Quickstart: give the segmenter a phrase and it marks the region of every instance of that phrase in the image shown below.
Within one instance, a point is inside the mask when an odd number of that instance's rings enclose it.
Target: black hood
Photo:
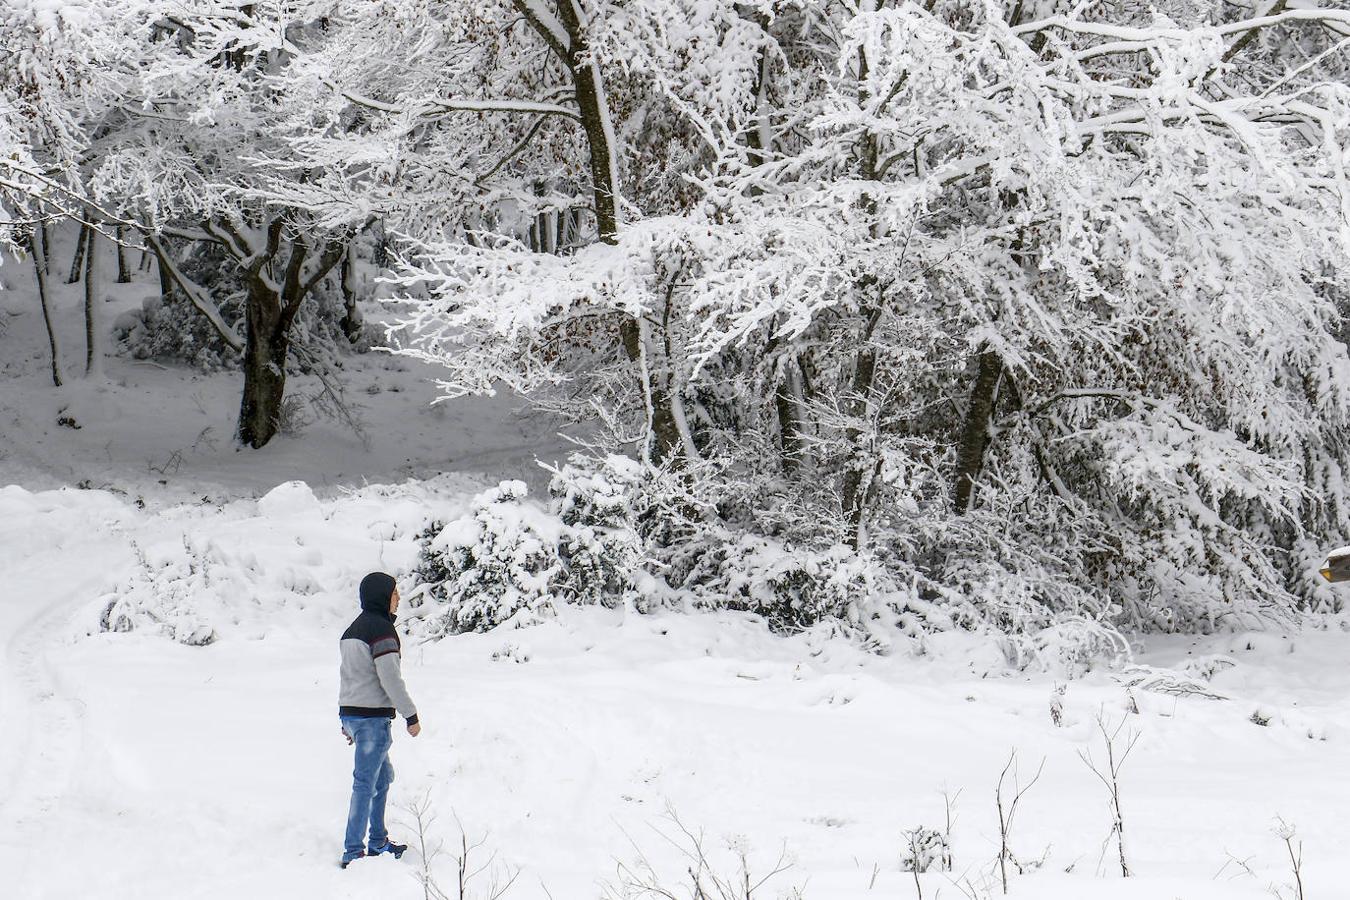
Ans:
[[[379,572],[374,572],[367,575],[362,581],[359,588],[360,604],[362,610],[374,613],[386,618],[393,619],[389,611],[392,594],[396,586],[395,578],[385,573]]]

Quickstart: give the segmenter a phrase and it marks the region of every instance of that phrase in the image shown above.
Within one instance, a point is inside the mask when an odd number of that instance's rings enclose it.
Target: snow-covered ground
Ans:
[[[470,896],[487,897],[491,874],[519,873],[506,897],[572,900],[622,894],[625,879],[650,878],[685,897],[690,831],[718,871],[734,877],[739,847],[757,878],[783,857],[792,864],[754,895],[768,898],[799,888],[806,898],[998,897],[996,782],[1014,751],[1022,785],[1045,768],[1018,808],[1009,843],[1028,871],[1011,876],[1010,896],[1038,900],[1235,900],[1294,895],[1286,846],[1272,830],[1278,816],[1298,828],[1307,898],[1350,898],[1350,635],[1337,624],[1321,632],[1162,640],[1138,649],[1138,669],[1065,681],[1005,671],[987,642],[950,638],[878,658],[824,632],[779,638],[744,616],[563,609],[544,624],[407,646],[404,670],[425,724],[421,738],[396,738],[394,804],[425,799],[435,817],[428,836],[446,849],[429,867],[452,897],[461,827],[486,871],[470,884]],[[377,355],[352,362],[351,379],[374,438],[369,446],[323,421],[254,453],[230,445],[238,380],[110,359],[108,380],[53,389],[45,379],[44,339],[31,292],[0,293],[0,754],[0,898],[256,898],[421,897],[421,853],[336,868],[352,760],[336,724],[337,637],[355,612],[355,585],[372,568],[407,574],[421,526],[458,513],[484,484],[537,471],[532,458],[561,452],[555,428],[500,400],[427,406],[433,392],[407,364]],[[1097,718],[1140,736],[1119,780],[1132,878],[1121,879],[1105,790],[1079,753],[1104,761]],[[900,867],[907,829],[947,829],[943,791],[953,798],[952,871],[912,876]],[[143,600],[137,629],[105,634],[101,617],[114,596]],[[63,285],[59,304],[68,362],[78,357],[78,296]],[[149,623],[156,616],[187,634],[199,626],[216,634],[209,646],[176,644]],[[397,810],[398,836],[414,837],[408,811]],[[136,302],[144,287],[130,286],[110,307]],[[28,273],[6,264],[2,277],[17,286]],[[1169,693],[1177,683],[1217,696]]]
[[[148,500],[257,495],[285,480],[304,479],[323,495],[338,486],[393,481],[451,471],[490,471],[541,485],[547,482],[534,460],[558,460],[570,450],[557,421],[527,409],[519,398],[507,394],[435,404],[434,370],[422,364],[380,353],[346,357],[343,377],[349,402],[366,438],[340,424],[306,411],[309,422],[297,436],[281,435],[261,451],[239,451],[233,441],[243,375],[233,372],[206,374],[153,362],[111,357],[105,362],[106,379],[85,380],[82,284],[66,285],[63,278],[73,246],[74,229],[65,229],[53,240],[51,288],[66,384],[58,390],[51,385],[48,344],[28,262],[7,257],[0,266],[0,292],[0,481],[47,487],[78,484],[122,490],[134,488]],[[136,283],[103,285],[105,323],[139,304],[156,289],[141,272]],[[294,373],[288,380],[288,395],[301,398],[319,391],[317,379]],[[103,271],[115,271],[111,248],[101,243]]]
[[[1296,826],[1303,845],[1307,897],[1350,897],[1344,816],[1350,805],[1345,743],[1350,732],[1350,638],[1339,630],[1288,637],[1250,635],[1160,643],[1140,661],[1174,670],[1214,653],[1236,663],[1203,683],[1223,700],[1124,688],[1121,674],[1100,673],[1067,684],[1060,727],[1051,722],[1054,679],[972,667],[969,647],[934,645],[931,659],[868,656],[842,640],[817,634],[778,639],[743,617],[567,610],[542,625],[407,647],[405,670],[425,723],[422,737],[396,740],[396,804],[427,797],[436,815],[432,836],[452,845],[463,830],[519,873],[512,897],[592,898],[641,852],[669,883],[684,877],[677,825],[703,832],[716,865],[731,867],[726,847],[744,846],[756,871],[767,871],[784,851],[792,864],[762,895],[799,886],[807,897],[916,896],[912,877],[898,866],[906,828],[944,826],[943,790],[955,795],[954,873],[921,875],[926,896],[962,896],[948,878],[970,878],[968,890],[997,893],[988,875],[999,848],[994,788],[1009,753],[1016,751],[1024,784],[1044,760],[1044,776],[1022,799],[1010,842],[1021,861],[1045,859],[1040,869],[1013,878],[1011,896],[1031,898],[1259,898],[1290,878],[1284,847],[1271,829],[1277,815]],[[0,563],[6,636],[0,647],[0,719],[7,727],[0,781],[0,869],[11,897],[420,897],[417,854],[336,869],[351,757],[335,721],[336,638],[354,612],[354,586],[368,568],[407,571],[421,521],[454,513],[473,485],[447,478],[317,500],[295,485],[267,498],[148,511],[103,491],[0,489]],[[151,630],[99,633],[104,594],[134,581],[138,551],[153,565],[182,553],[185,540],[227,577],[190,598],[214,622],[219,640],[203,648],[174,643]],[[1118,875],[1105,790],[1077,754],[1091,749],[1100,762],[1098,715],[1141,735],[1120,779],[1132,880]],[[443,885],[452,884],[454,860],[445,854],[434,865]]]

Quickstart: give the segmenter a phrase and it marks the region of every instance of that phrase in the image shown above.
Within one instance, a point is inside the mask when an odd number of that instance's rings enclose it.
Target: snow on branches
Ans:
[[[449,394],[507,384],[522,390],[595,378],[596,344],[577,340],[578,323],[634,316],[644,325],[634,390],[580,390],[607,422],[660,417],[651,400],[664,392],[683,407],[686,464],[711,462],[756,529],[790,533],[799,541],[877,549],[930,600],[964,581],[976,615],[1010,628],[1053,622],[1055,610],[1138,627],[1214,627],[1287,612],[1308,595],[1283,549],[1299,540],[1319,504],[1308,475],[1343,455],[1350,369],[1340,335],[1340,277],[1348,244],[1343,143],[1350,118],[1345,85],[1316,78],[1319,64],[1279,68],[1261,35],[1350,25],[1350,14],[1303,5],[1229,22],[1194,4],[1131,12],[1006,9],[994,3],[768,5],[751,17],[729,4],[704,4],[687,29],[672,29],[668,3],[590,7],[596,51],[616,91],[648,90],[637,121],[668,114],[683,145],[688,201],[672,211],[669,191],[629,183],[630,220],[613,245],[554,256],[511,234],[431,241],[417,249],[400,281],[417,290],[402,328],[409,353],[447,365]],[[1046,607],[1051,617],[1001,614],[989,600],[1013,580],[1029,586],[1014,603]],[[726,68],[689,56],[708,28],[720,35]],[[620,166],[639,172],[647,146],[632,140]],[[605,366],[622,366],[619,353],[598,353]]]
[[[1084,646],[1116,647],[1110,629],[1243,627],[1324,603],[1309,581],[1312,549],[1350,531],[1350,501],[1342,475],[1350,449],[1350,362],[1344,342],[1350,236],[1350,91],[1345,82],[1350,13],[1309,0],[1095,4],[980,0],[502,0],[464,5],[412,0],[234,6],[203,0],[186,5],[138,2],[130,25],[95,27],[89,53],[119,46],[137,75],[95,115],[80,113],[95,191],[227,248],[247,270],[283,237],[319,268],[332,241],[379,219],[402,243],[390,280],[405,304],[390,332],[400,352],[441,365],[445,397],[510,388],[599,426],[596,451],[631,453],[688,494],[658,545],[767,547],[849,573],[818,606],[844,608],[853,589],[887,594],[860,619],[900,627],[985,627],[1021,634],[1077,626]]]

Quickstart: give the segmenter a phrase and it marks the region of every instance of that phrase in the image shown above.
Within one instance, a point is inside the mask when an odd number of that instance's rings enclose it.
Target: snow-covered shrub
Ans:
[[[123,313],[114,320],[112,328],[113,337],[121,351],[132,358],[181,361],[198,370],[208,372],[235,367],[237,355],[224,343],[209,322],[187,300],[176,294],[166,297],[155,294],[144,297],[140,309]],[[222,314],[227,321],[236,320],[242,315],[242,303],[235,298],[222,303]]]
[[[320,501],[306,483],[295,481],[279,485],[257,500],[241,499],[218,506],[207,504],[170,508],[139,538],[135,565],[90,606],[81,624],[86,633],[149,633],[192,644],[276,635],[313,635],[315,627],[341,629],[358,611],[358,584],[369,571],[387,571],[398,577],[412,608],[416,600],[403,577],[418,561],[418,532],[430,514],[449,520],[465,508],[465,497],[482,487],[481,479],[445,474],[429,480],[340,490],[335,498]]]
[[[733,609],[761,614],[773,628],[784,631],[799,630],[830,619],[852,626],[863,626],[874,608],[891,592],[876,561],[839,544],[819,550],[806,547],[791,547],[775,539],[754,534],[726,535],[722,541],[708,546],[679,584],[699,607]]]
[[[638,594],[639,573],[645,558],[644,543],[638,531],[636,504],[640,501],[646,473],[642,464],[625,457],[611,455],[588,467],[579,458],[555,471],[549,487],[552,509],[564,525],[559,551],[564,567],[555,589],[562,600],[571,604],[616,607],[628,598],[640,609],[647,609],[654,598]]]
[[[940,831],[926,827],[919,827],[903,833],[900,862],[902,872],[924,873],[930,871],[951,871],[952,867],[951,850],[946,836]]]
[[[113,323],[114,337],[121,352],[134,358],[178,361],[204,372],[238,368],[239,354],[229,347],[206,317],[177,289],[167,295],[155,294],[144,298],[140,309],[121,314]],[[243,289],[222,252],[206,244],[191,244],[176,263],[184,275],[198,284],[211,286],[211,295],[225,321],[242,334],[245,303]]]
[[[470,631],[486,631],[525,611],[540,613],[550,610],[564,567],[560,552],[564,528],[560,520],[527,501],[527,486],[521,481],[506,481],[474,498],[468,515],[424,532],[422,552],[416,572],[422,580],[418,606],[425,606],[428,600],[438,605],[422,613],[421,630],[431,636]]]
[[[1033,668],[1062,674],[1068,677],[1080,677],[1099,665],[1116,666],[1130,658],[1130,648],[1128,642],[1118,629],[1109,623],[1083,617],[1070,617],[1032,632],[1014,633],[1007,636],[1004,647],[1009,664],[1018,669]]]
[[[653,605],[658,583],[643,570],[646,559],[636,503],[646,472],[640,464],[616,455],[589,464],[580,457],[554,471],[547,508],[529,500],[524,482],[508,481],[475,497],[469,514],[455,521],[431,523],[419,536],[421,550],[414,574],[421,589],[409,604],[422,608],[420,629],[431,635],[488,630],[523,611],[544,612],[556,602],[574,605],[598,605],[612,608],[628,603],[643,612]]]
[[[622,529],[633,529],[636,513],[635,503],[639,502],[644,485],[651,477],[650,471],[639,462],[628,457],[608,455],[596,460],[574,454],[568,464],[553,470],[554,475],[549,486],[552,507],[565,524]]]
[[[202,646],[215,642],[218,634],[199,612],[204,595],[226,586],[239,587],[236,568],[219,559],[212,546],[198,547],[185,537],[182,554],[166,555],[153,561],[140,547],[136,546],[137,570],[127,583],[100,599],[99,630],[106,632],[125,632],[151,630],[184,644]]]

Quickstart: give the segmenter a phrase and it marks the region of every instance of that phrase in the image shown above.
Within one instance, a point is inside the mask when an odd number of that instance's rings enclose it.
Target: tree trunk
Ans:
[[[955,508],[959,515],[967,512],[972,502],[974,487],[983,468],[984,456],[989,440],[989,430],[999,385],[1004,371],[1001,357],[994,351],[982,350],[979,356],[978,369],[957,451],[957,467],[955,483]]]
[[[607,244],[617,244],[619,232],[617,146],[601,72],[587,45],[583,22],[578,19],[575,4],[561,1],[557,6],[559,17],[568,31],[569,41],[567,64],[573,75],[575,95],[587,141],[589,166],[592,178],[592,193],[599,240]],[[656,459],[662,460],[676,456],[683,445],[679,411],[673,407],[673,398],[664,383],[656,383],[648,385],[649,397],[652,406],[652,437]],[[644,355],[645,334],[636,319],[625,315],[619,326],[619,338],[629,362],[638,363]]]
[[[576,96],[589,149],[589,163],[593,184],[593,199],[600,242],[617,244],[619,223],[617,209],[617,171],[615,139],[601,77],[596,62],[587,58],[588,50],[583,38],[577,32],[573,42],[571,66],[573,72]],[[570,7],[566,2],[559,7]]]
[[[617,245],[619,232],[618,145],[599,65],[589,47],[581,4],[575,0],[556,0],[553,6],[565,35],[557,34],[549,24],[541,20],[528,0],[514,0],[514,5],[566,66],[572,76],[575,98],[587,142],[588,164],[592,179],[592,198],[599,242]],[[663,383],[653,383],[649,372],[644,372],[646,397],[652,405],[652,438],[658,458],[665,458],[677,453],[682,442],[681,410]],[[624,314],[619,323],[619,340],[629,363],[650,362],[646,333],[636,318]]]
[[[775,391],[774,401],[779,426],[780,446],[785,472],[790,474],[811,466],[811,461],[807,447],[806,435],[809,414],[806,409],[800,363],[797,357],[788,357],[784,363],[784,374]]]
[[[238,430],[238,437],[241,444],[257,449],[267,444],[278,432],[286,378],[286,359],[289,348],[289,330],[283,324],[281,298],[256,279],[249,287],[247,299],[247,338],[243,356],[244,384]]]
[[[666,391],[654,386],[651,393],[652,413],[652,429],[654,440],[654,458],[658,463],[677,455],[681,442],[678,426]]]
[[[750,152],[748,159],[752,166],[758,167],[768,159],[773,142],[772,115],[769,100],[769,81],[772,58],[767,48],[760,52],[752,92],[756,98],[754,124],[747,132],[747,142]],[[767,36],[771,36],[768,16],[762,12],[757,11],[752,14],[741,12],[742,16],[754,22]],[[750,190],[753,197],[763,190],[756,185]]]
[[[774,397],[775,409],[779,428],[780,452],[785,472],[790,474],[797,468],[800,450],[800,442],[798,438],[798,426],[793,403],[788,384],[781,381],[775,389]]]
[[[117,225],[115,233],[116,241],[116,253],[118,272],[117,283],[122,284],[131,283],[132,275],[123,243],[124,229],[123,225]]]
[[[856,458],[850,460],[844,475],[842,487],[842,504],[849,530],[850,545],[855,549],[859,548],[867,488],[865,476],[873,467],[870,461],[862,459],[864,427],[850,427],[846,433],[847,443],[852,449]],[[851,391],[852,396],[847,405],[852,416],[860,421],[868,416],[870,409],[870,399],[875,378],[876,352],[870,345],[859,351],[855,360]],[[870,338],[871,328],[868,328],[865,340]]]
[[[170,301],[173,288],[173,279],[168,267],[163,257],[156,254],[155,259],[157,267],[160,289],[160,293],[165,302]]]
[[[103,373],[103,354],[102,343],[103,325],[102,304],[97,300],[98,286],[98,274],[96,244],[96,233],[91,228],[85,249],[84,295],[86,344],[86,377],[101,377]]]
[[[88,224],[81,224],[69,274],[66,283],[73,284],[79,281],[84,264],[84,257],[86,245],[88,241],[90,230]]]
[[[846,444],[854,456],[847,463],[842,485],[842,507],[849,530],[848,540],[853,549],[859,549],[862,539],[862,527],[870,486],[871,473],[876,470],[875,461],[863,458],[862,438],[868,433],[865,421],[871,414],[871,400],[875,381],[877,353],[872,338],[882,316],[885,289],[874,275],[868,274],[859,279],[855,288],[861,300],[859,310],[864,320],[859,336],[859,348],[855,357],[849,398],[844,407],[858,424],[845,429]],[[869,132],[864,134],[860,151],[860,176],[863,181],[879,181],[880,144],[877,136]],[[877,215],[878,202],[874,194],[864,193],[861,204],[864,215],[870,219],[869,234],[874,241],[880,236]],[[870,64],[863,49],[858,52],[858,79],[860,99],[867,100],[866,82]],[[877,295],[869,300],[868,296],[874,290]]]
[[[49,275],[51,271],[50,225],[45,221],[39,226],[42,251],[41,261],[44,271],[44,275]]]
[[[46,246],[45,229],[39,224],[30,237],[30,251],[33,261],[39,296],[44,322],[49,340],[50,350],[51,374],[54,385],[60,387],[63,383],[60,370],[58,343],[52,320],[47,287],[48,269],[47,260],[49,259]]]
[[[241,404],[238,437],[241,444],[257,449],[267,444],[278,433],[285,391],[286,367],[292,326],[304,300],[329,272],[341,262],[346,245],[354,235],[327,241],[317,259],[311,259],[311,247],[301,238],[292,239],[279,292],[262,275],[268,259],[276,259],[282,223],[274,220],[269,226],[270,246],[267,258],[252,261],[249,268],[246,317],[247,329],[243,358],[245,382]],[[312,262],[309,272],[305,272],[306,261]]]
[[[355,284],[355,268],[352,256],[354,248],[349,244],[343,256],[339,278],[341,290],[344,301],[345,313],[339,324],[350,344],[354,345],[359,341],[363,327],[363,321],[358,305]]]

